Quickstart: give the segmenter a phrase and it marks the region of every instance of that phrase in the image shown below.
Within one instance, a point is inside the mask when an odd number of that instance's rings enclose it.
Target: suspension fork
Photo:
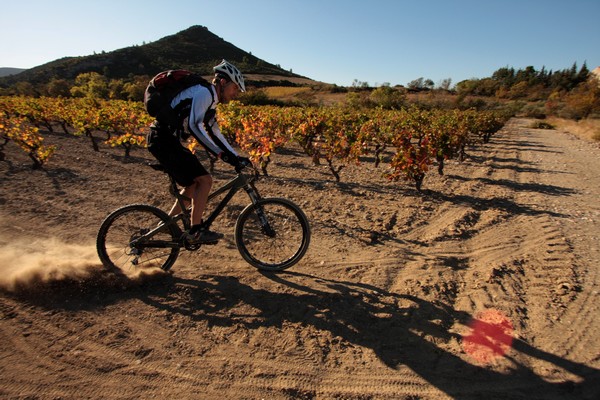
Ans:
[[[244,187],[244,189],[250,198],[252,203],[255,204],[260,200],[261,200],[261,197],[258,191],[252,182],[248,182]]]
[[[255,206],[257,216],[259,220],[262,230],[264,234],[270,237],[275,237],[275,232],[270,225],[262,205],[258,205],[258,202],[262,199],[258,191],[251,181],[244,188],[250,198],[252,202]]]

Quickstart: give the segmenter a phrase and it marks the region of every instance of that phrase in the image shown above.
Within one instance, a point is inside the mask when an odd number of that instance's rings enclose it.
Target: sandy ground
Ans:
[[[165,177],[144,165],[151,158],[141,149],[127,162],[119,149],[103,149],[95,154],[87,141],[60,134],[47,134],[47,140],[60,148],[45,170],[31,170],[29,160],[9,143],[6,161],[0,162],[0,397],[10,399],[445,399],[600,399],[600,314],[599,310],[600,148],[565,132],[529,129],[529,120],[514,119],[487,144],[470,150],[468,161],[448,163],[445,176],[428,175],[422,195],[404,183],[388,183],[369,161],[343,169],[341,184],[336,184],[325,166],[315,166],[294,147],[277,153],[266,177],[257,184],[263,196],[285,196],[300,204],[311,220],[314,237],[305,259],[285,273],[264,274],[244,263],[233,244],[232,223],[246,199],[240,194],[215,228],[227,234],[220,244],[182,255],[169,274],[151,273],[125,279],[103,271],[95,253],[95,234],[104,217],[119,206],[140,202],[169,207]],[[222,163],[215,175],[219,183],[232,176]]]

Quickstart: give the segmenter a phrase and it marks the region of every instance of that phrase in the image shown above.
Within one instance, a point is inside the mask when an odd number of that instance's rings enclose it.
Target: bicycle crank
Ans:
[[[184,248],[189,251],[194,251],[198,250],[201,246],[201,244],[199,243],[191,243],[187,238],[185,232],[181,237],[181,239],[180,239],[182,243]]]

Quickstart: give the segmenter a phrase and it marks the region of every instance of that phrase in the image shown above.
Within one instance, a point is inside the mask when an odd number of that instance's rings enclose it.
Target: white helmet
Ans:
[[[218,65],[213,68],[215,74],[222,74],[227,76],[232,81],[237,84],[241,92],[246,92],[245,88],[244,79],[242,75],[238,69],[233,65],[225,60],[221,60],[223,61]]]

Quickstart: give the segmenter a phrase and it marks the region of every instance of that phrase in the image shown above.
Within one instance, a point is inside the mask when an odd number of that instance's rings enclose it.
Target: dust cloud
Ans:
[[[98,258],[94,244],[80,244],[66,243],[56,238],[29,240],[22,239],[0,240],[0,290],[13,293],[34,291],[57,283],[68,282],[84,283],[88,282],[96,284],[107,280],[106,275],[110,273],[105,270]],[[121,284],[139,284],[148,279],[165,274],[165,272],[157,268],[150,271],[136,271],[121,277]],[[110,281],[115,284],[114,276]]]

